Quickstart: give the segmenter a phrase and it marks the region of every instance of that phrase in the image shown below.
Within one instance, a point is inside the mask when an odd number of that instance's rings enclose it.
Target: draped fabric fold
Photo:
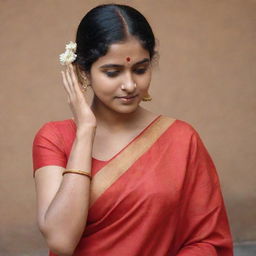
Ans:
[[[197,131],[185,121],[177,120],[164,116],[160,116],[149,125],[124,148],[109,161],[105,162],[92,158],[92,172],[93,180],[91,188],[91,201],[85,229],[80,241],[73,256],[176,256],[216,256],[233,256],[232,239],[219,180],[215,166]],[[56,164],[65,167],[65,159],[68,159],[75,133],[75,127],[71,120],[50,122],[37,133],[33,144],[34,172],[38,166]],[[45,140],[49,133],[52,147],[49,151],[49,144],[46,149],[42,144],[50,142]],[[53,151],[56,151],[56,162],[54,162]],[[47,161],[47,149],[51,156]],[[51,135],[53,130],[57,133],[55,137]],[[49,251],[50,256],[56,255]]]

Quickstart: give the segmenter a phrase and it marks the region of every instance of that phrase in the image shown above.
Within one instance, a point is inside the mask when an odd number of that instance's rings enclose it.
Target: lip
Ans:
[[[126,96],[116,97],[118,98],[127,99],[131,99],[136,97],[137,96],[139,95],[134,95],[132,96]]]
[[[116,97],[119,99],[123,102],[128,102],[128,103],[133,101],[138,95],[133,95],[135,96],[128,96],[120,97]]]

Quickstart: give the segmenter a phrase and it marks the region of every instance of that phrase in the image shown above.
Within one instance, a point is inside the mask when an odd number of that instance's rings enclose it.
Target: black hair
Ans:
[[[128,39],[129,36],[134,36],[140,41],[143,48],[149,52],[150,60],[155,56],[155,38],[152,30],[146,18],[137,10],[132,7],[126,5],[112,4],[103,4],[92,9],[84,16],[79,25],[77,30],[76,37],[77,49],[76,51],[77,57],[74,63],[78,64],[79,68],[87,73],[89,72],[93,63],[99,58],[107,54],[110,45],[114,43],[123,42]]]

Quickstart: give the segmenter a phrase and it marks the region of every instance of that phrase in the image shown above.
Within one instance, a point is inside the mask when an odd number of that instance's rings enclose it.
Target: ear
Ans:
[[[77,77],[80,84],[83,84],[83,82],[85,79],[86,78],[85,73],[78,64],[75,64],[75,68]]]
[[[89,82],[91,83],[91,76],[90,72],[84,72],[85,75]]]
[[[83,79],[87,81],[90,87],[91,81],[91,77],[89,72],[82,72],[82,75]]]

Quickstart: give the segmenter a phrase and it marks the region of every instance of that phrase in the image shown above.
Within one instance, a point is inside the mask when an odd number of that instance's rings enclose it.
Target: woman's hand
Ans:
[[[68,97],[68,102],[73,113],[75,121],[77,128],[77,130],[83,130],[83,128],[92,127],[96,128],[96,118],[91,109],[86,101],[82,91],[79,84],[77,76],[74,70],[74,66],[72,64],[68,64],[70,65],[67,65],[67,69],[65,71],[61,71],[62,76],[65,90],[66,90]]]

